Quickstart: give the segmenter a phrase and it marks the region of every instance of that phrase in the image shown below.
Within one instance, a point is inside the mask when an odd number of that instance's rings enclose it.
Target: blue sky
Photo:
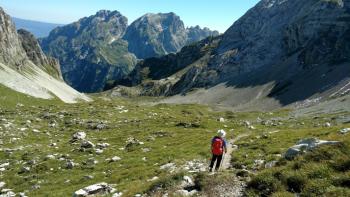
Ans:
[[[73,22],[83,17],[91,15],[102,9],[113,10],[118,10],[129,19],[129,23],[146,13],[173,12],[180,16],[186,26],[200,25],[201,27],[205,26],[223,32],[232,25],[234,21],[244,14],[247,10],[255,5],[260,0],[0,0],[0,6],[4,8],[6,12],[13,16],[26,19],[65,24]]]

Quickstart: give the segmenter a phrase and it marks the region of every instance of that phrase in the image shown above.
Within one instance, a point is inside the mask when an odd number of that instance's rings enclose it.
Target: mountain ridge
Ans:
[[[40,43],[44,51],[48,54],[60,60],[63,76],[66,82],[76,89],[83,92],[98,92],[103,90],[105,86],[111,84],[127,75],[133,70],[138,58],[143,58],[142,52],[148,56],[159,56],[178,51],[190,41],[194,41],[203,38],[212,32],[208,29],[202,29],[198,27],[185,29],[184,24],[179,17],[175,13],[159,14],[146,14],[129,25],[126,17],[117,11],[100,10],[94,15],[80,19],[79,21],[54,29],[47,38],[40,39]],[[132,25],[136,23],[142,23],[142,28]],[[187,39],[187,32],[192,32],[190,39]],[[141,49],[142,54],[137,53],[133,49],[137,50]],[[139,35],[145,30],[145,34]],[[168,31],[164,29],[172,29]],[[178,42],[180,40],[184,41]]]

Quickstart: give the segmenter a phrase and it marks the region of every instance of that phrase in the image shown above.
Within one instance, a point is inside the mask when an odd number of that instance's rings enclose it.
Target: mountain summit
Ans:
[[[182,47],[191,42],[197,41],[211,35],[217,35],[219,32],[213,32],[208,29],[194,28],[186,29],[183,23],[178,16],[173,13],[163,14],[147,14],[135,21],[129,27],[127,18],[117,11],[100,10],[93,16],[83,18],[76,22],[62,27],[58,27],[51,32],[49,36],[41,40],[41,45],[44,51],[50,55],[60,60],[63,76],[65,80],[73,87],[78,90],[84,92],[95,92],[102,91],[104,87],[112,81],[118,80],[129,74],[133,69],[137,62],[137,58],[142,58],[165,55],[166,54],[179,51]]]
[[[42,39],[41,42],[44,51],[60,60],[63,76],[66,81],[76,89],[83,92],[93,92],[102,90],[109,79],[118,79],[131,71],[136,63],[136,57],[132,54],[128,52],[128,46],[127,42],[121,39],[125,32],[128,25],[128,19],[116,11],[111,11],[101,10],[92,16],[83,18],[78,21],[68,25],[54,29],[47,38]]]
[[[202,29],[198,26],[186,29],[184,23],[175,13],[171,13],[147,14],[141,17],[135,21],[129,26],[125,35],[124,39],[128,41],[129,45],[129,51],[135,54],[138,58],[143,59],[151,57],[157,57],[171,53],[177,52],[184,46],[189,43],[201,40],[209,36],[217,36],[219,33],[216,31],[210,31],[208,28]]]

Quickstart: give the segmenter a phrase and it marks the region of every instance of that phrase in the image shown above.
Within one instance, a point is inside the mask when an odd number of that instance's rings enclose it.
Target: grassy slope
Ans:
[[[349,135],[342,136],[337,133],[339,129],[350,125],[337,125],[331,128],[315,127],[314,123],[332,122],[331,117],[339,115],[326,115],[317,119],[307,118],[301,120],[287,119],[288,111],[273,112],[273,114],[256,112],[246,113],[214,112],[203,106],[195,105],[168,105],[146,106],[137,101],[117,99],[107,101],[96,97],[94,102],[69,105],[56,101],[47,101],[35,99],[19,94],[0,86],[0,92],[4,93],[0,98],[0,138],[3,142],[0,153],[0,163],[10,162],[10,167],[0,175],[0,179],[7,183],[7,188],[11,188],[18,192],[27,191],[28,196],[66,196],[83,187],[102,181],[112,184],[117,184],[116,188],[127,196],[145,192],[159,183],[148,182],[147,180],[155,176],[161,177],[160,182],[166,182],[171,178],[168,172],[160,170],[160,166],[169,162],[174,162],[179,166],[190,160],[197,159],[208,161],[210,156],[208,144],[210,139],[218,128],[223,128],[225,124],[228,130],[233,127],[235,132],[228,132],[228,138],[247,132],[251,135],[237,142],[239,149],[233,155],[233,164],[237,169],[242,165],[252,168],[254,159],[278,160],[275,154],[281,154],[299,139],[311,136],[315,136],[325,139],[333,139],[343,141],[347,146],[350,142]],[[71,135],[77,131],[86,131],[87,139],[95,143],[107,142],[111,145],[100,155],[96,155],[94,151],[79,151],[79,143],[70,143]],[[304,159],[300,158],[295,161],[281,161],[279,167],[260,172],[272,174],[276,171],[282,171],[285,176],[295,173],[306,173],[309,168],[316,169],[328,165],[318,161],[304,162],[306,167],[299,171],[292,170],[291,166]],[[44,160],[47,154],[64,155],[80,165],[70,170],[65,169],[65,161],[53,160]],[[281,126],[266,126],[255,123],[258,117],[264,119],[283,118]],[[126,144],[127,137],[134,137],[145,144],[132,147],[129,151],[121,150]],[[92,129],[88,126],[89,119],[93,124],[101,121],[106,122],[109,128],[100,131]],[[278,185],[276,192],[286,192],[289,186],[282,180],[271,179]],[[255,130],[248,130],[243,123],[246,119],[251,121],[256,128]],[[120,162],[109,163],[104,160],[116,156],[123,158]],[[26,147],[21,150],[16,150],[11,154],[7,153],[4,149],[17,147]],[[18,173],[23,166],[30,166],[32,171],[21,174]],[[257,190],[250,184],[249,194],[258,194],[264,190]],[[180,123],[191,123],[198,126],[186,128],[176,125]],[[268,134],[267,139],[255,137],[279,129],[278,133]],[[331,169],[339,179],[347,175]],[[333,177],[324,183],[331,187],[334,180],[338,179]],[[91,157],[99,162],[95,165],[86,162]],[[224,117],[227,121],[221,124],[216,120],[220,117]],[[9,121],[14,125],[6,129],[4,124]],[[124,106],[129,112],[121,113],[120,106]],[[56,122],[58,126],[51,128],[48,123]],[[308,184],[315,184],[313,177],[308,179]],[[141,148],[150,148],[150,152],[144,153]],[[41,185],[40,189],[31,189],[36,184]],[[93,175],[93,179],[85,179],[85,175]],[[52,113],[50,117],[42,117],[47,112]],[[38,129],[41,133],[33,133],[32,129]],[[16,107],[17,103],[23,103],[23,107]],[[347,192],[346,186],[342,186],[342,191]],[[34,164],[26,163],[31,160],[35,160]],[[18,128],[29,128],[23,132]],[[151,136],[155,137],[155,141],[149,140]],[[205,188],[212,183],[207,181]],[[50,143],[57,143],[57,148]],[[344,156],[345,162],[350,159]],[[259,179],[252,175],[253,180]],[[330,175],[325,173],[326,179]],[[26,120],[31,120],[30,125]],[[311,188],[306,184],[305,188]],[[333,148],[339,152],[337,147]],[[158,136],[163,133],[163,137]],[[147,160],[143,161],[144,156]]]

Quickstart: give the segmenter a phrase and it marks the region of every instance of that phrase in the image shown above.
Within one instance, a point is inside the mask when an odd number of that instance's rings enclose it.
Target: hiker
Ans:
[[[211,172],[214,166],[215,160],[216,162],[215,170],[218,171],[220,167],[221,162],[223,158],[224,153],[227,153],[226,142],[224,139],[226,132],[225,131],[221,129],[222,130],[218,130],[217,134],[218,135],[213,138],[211,143],[212,157],[211,162],[209,168],[209,172]]]

